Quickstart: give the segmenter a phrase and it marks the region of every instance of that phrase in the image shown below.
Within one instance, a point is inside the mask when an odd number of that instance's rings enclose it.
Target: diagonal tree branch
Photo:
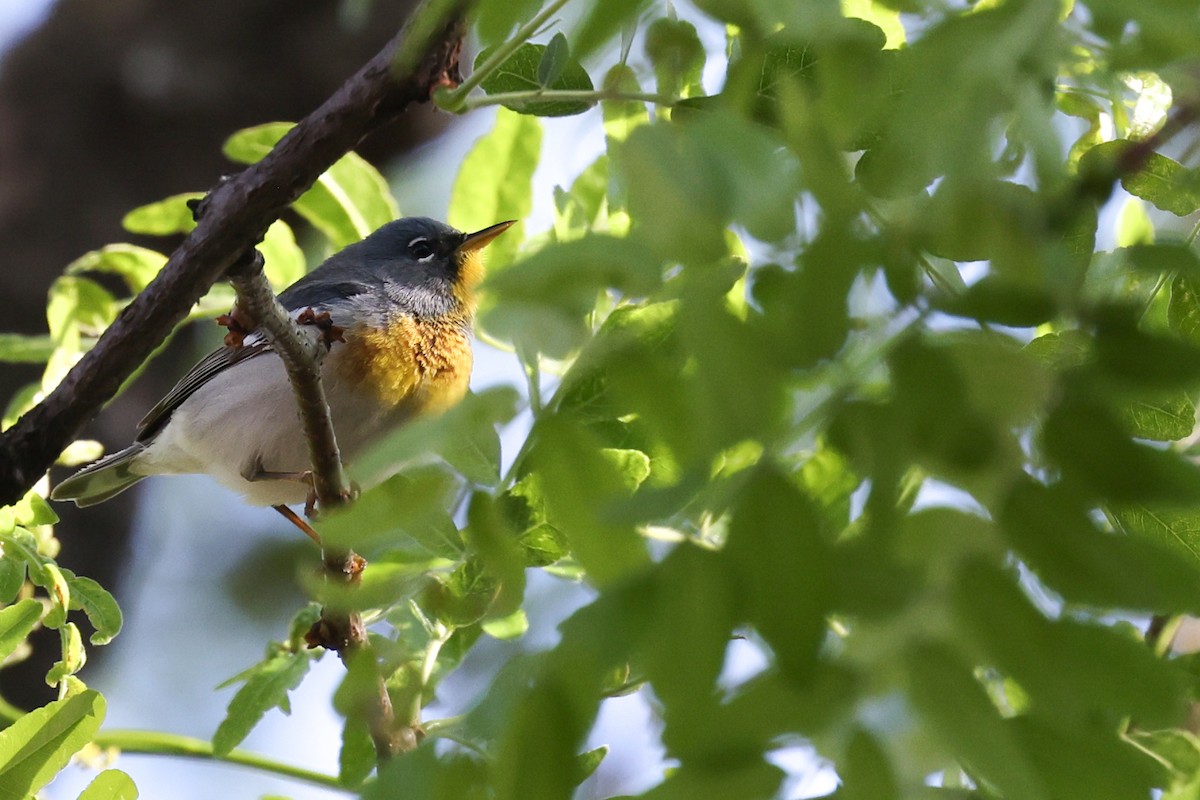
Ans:
[[[467,2],[435,2],[443,22],[430,28],[426,5],[413,12],[418,31],[430,31],[427,42],[420,48],[404,40],[413,23],[342,86],[333,96],[291,130],[263,160],[217,186],[208,196],[204,215],[152,283],[130,303],[95,345],[48,396],[0,436],[0,506],[16,502],[43,475],[64,448],[182,319],[197,300],[250,248],[260,240],[267,227],[330,166],[375,129],[394,118],[412,103],[427,102],[436,88],[456,85],[463,29],[459,16]],[[424,53],[419,59],[404,58],[399,72],[395,69],[396,53]]]

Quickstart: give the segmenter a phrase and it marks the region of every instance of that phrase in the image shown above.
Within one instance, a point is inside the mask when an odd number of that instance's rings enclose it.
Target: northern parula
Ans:
[[[311,311],[342,330],[322,363],[322,379],[342,457],[349,460],[384,433],[421,413],[445,409],[465,396],[472,366],[471,334],[476,289],[483,276],[480,250],[514,223],[508,220],[468,235],[433,219],[415,217],[395,220],[335,254],[279,295],[280,303],[296,318]],[[51,497],[85,506],[105,501],[145,477],[157,474],[207,473],[255,505],[272,505],[300,525],[287,505],[305,502],[310,492],[308,452],[286,371],[263,332],[251,331],[240,343],[228,344],[206,356],[141,420],[135,443],[80,470],[55,488]]]

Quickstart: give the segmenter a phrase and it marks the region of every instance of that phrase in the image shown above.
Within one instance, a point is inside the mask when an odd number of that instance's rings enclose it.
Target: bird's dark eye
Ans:
[[[411,256],[418,261],[427,261],[435,255],[435,251],[429,241],[423,237],[419,237],[410,241],[408,246]]]

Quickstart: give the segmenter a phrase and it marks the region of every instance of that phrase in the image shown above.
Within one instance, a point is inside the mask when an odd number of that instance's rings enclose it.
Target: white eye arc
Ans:
[[[411,254],[417,261],[422,263],[427,262],[433,258],[435,254],[434,250],[426,237],[417,237],[408,242],[408,248]]]

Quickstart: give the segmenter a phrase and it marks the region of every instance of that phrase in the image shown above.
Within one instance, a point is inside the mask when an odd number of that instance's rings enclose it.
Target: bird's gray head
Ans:
[[[421,316],[434,316],[460,309],[469,315],[474,309],[474,291],[484,276],[480,254],[482,248],[512,225],[513,221],[502,222],[473,233],[465,233],[439,221],[424,217],[407,217],[387,223],[359,242],[350,245],[332,256],[320,267],[287,290],[281,298],[289,308],[381,291],[408,312]]]

